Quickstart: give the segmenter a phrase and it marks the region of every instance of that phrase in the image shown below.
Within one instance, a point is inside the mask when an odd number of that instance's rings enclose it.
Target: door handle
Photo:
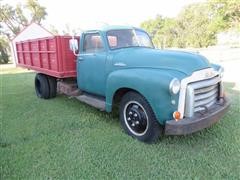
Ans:
[[[79,62],[80,61],[83,61],[85,59],[82,57],[78,57]]]

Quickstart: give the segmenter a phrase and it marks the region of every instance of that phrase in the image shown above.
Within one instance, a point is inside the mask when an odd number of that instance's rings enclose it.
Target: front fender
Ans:
[[[136,68],[134,69],[124,69],[115,71],[109,74],[106,85],[106,111],[110,112],[112,109],[112,104],[114,95],[117,90],[121,88],[129,88],[134,90],[138,92],[145,97],[148,102],[152,108],[154,112],[156,117],[161,124],[164,124],[166,120],[172,119],[172,113],[177,110],[178,99],[178,95],[172,95],[169,91],[169,86],[170,82],[173,78],[178,76],[170,70],[150,69],[146,69]],[[170,103],[174,101],[176,103]]]

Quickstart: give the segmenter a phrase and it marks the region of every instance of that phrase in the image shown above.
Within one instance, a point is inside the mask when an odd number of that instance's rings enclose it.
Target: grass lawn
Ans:
[[[118,119],[118,115],[101,112],[74,99],[70,99],[65,96],[57,96],[57,98],[50,100],[43,100],[36,97],[33,83],[35,74],[31,72],[27,73],[20,70],[9,69],[7,70],[2,70],[0,85],[1,92],[0,101],[1,109],[0,130],[0,179],[240,179],[240,112],[239,108],[240,100],[240,92],[232,89],[234,84],[228,83],[225,84],[227,92],[232,100],[232,105],[229,111],[222,120],[211,128],[188,136],[166,136],[159,140],[157,144],[149,145],[145,144],[133,139],[125,134],[121,128]]]

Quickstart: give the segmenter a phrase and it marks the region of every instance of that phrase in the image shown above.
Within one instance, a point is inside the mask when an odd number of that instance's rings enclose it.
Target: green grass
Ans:
[[[240,119],[239,100],[240,92],[232,90],[233,84],[229,83],[225,84],[228,93],[232,101],[232,105],[229,111],[222,120],[211,128],[188,136],[165,136],[155,144],[149,145],[140,142],[126,135],[121,128],[119,123],[117,114],[109,114],[101,112],[74,99],[70,99],[65,96],[57,96],[57,98],[49,100],[43,100],[36,97],[33,83],[34,77],[34,73],[19,73],[19,69],[15,71],[11,70],[5,74],[1,74],[1,79],[0,83],[1,93],[0,101],[1,107],[1,115],[0,126],[1,130],[0,139],[0,179],[239,179],[240,175]]]

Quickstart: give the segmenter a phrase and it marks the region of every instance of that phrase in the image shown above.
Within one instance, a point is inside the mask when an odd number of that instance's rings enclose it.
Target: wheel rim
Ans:
[[[144,108],[141,104],[136,101],[131,101],[127,103],[124,108],[124,119],[125,123],[128,128],[133,134],[137,136],[141,136],[145,134],[147,132],[149,123],[147,114]]]

